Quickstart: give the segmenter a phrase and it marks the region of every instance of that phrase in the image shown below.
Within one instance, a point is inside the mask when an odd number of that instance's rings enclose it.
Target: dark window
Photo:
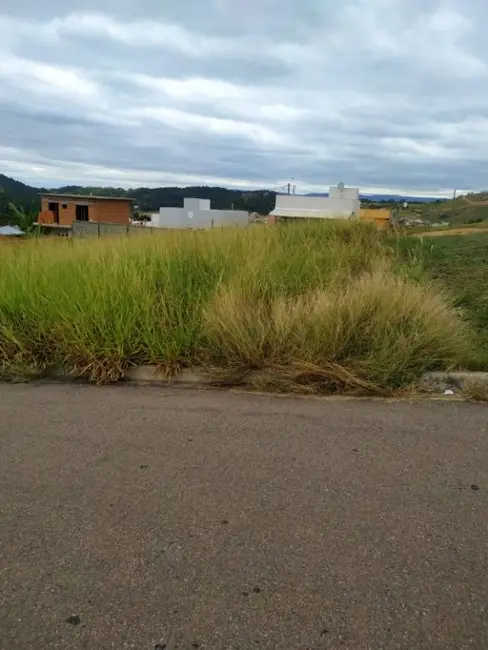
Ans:
[[[89,219],[88,210],[88,206],[86,205],[76,205],[76,220],[81,221],[88,221]]]
[[[48,210],[53,213],[53,222],[56,224],[60,223],[59,222],[59,203],[55,202],[49,202],[48,205]]]
[[[67,209],[68,205],[66,204],[62,204],[62,208],[65,209]]]

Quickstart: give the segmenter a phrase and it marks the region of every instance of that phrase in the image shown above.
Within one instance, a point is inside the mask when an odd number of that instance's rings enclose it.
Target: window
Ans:
[[[67,209],[68,205],[66,204],[62,204],[62,208],[65,209]]]
[[[59,224],[59,203],[55,202],[49,202],[48,205],[48,211],[52,213],[53,215],[53,223],[58,224]]]
[[[79,221],[88,221],[89,219],[88,209],[88,205],[76,205],[76,220]]]

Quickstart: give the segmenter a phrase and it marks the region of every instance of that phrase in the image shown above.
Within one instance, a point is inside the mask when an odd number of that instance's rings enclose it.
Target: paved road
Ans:
[[[488,649],[488,407],[463,403],[326,400],[150,388],[44,385],[0,385],[0,650],[104,649],[171,650],[297,650],[352,649],[451,650]]]

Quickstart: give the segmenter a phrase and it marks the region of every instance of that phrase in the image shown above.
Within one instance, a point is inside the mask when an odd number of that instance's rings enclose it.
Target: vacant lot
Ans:
[[[186,365],[202,364],[234,377],[242,377],[250,368],[267,370],[267,383],[277,387],[335,390],[389,391],[410,384],[425,370],[446,368],[461,363],[469,353],[469,328],[440,289],[413,275],[409,265],[398,268],[393,248],[371,224],[336,222],[222,231],[166,233],[159,236],[52,244],[41,241],[6,250],[0,260],[0,360],[4,374],[36,375],[56,366],[100,382],[119,380],[133,363],[156,363],[171,373]]]
[[[405,238],[398,241],[399,257],[431,278],[448,290],[455,300],[455,305],[462,310],[475,329],[474,353],[467,364],[473,368],[484,369],[488,368],[488,235],[487,231],[460,236],[447,236],[434,239]]]

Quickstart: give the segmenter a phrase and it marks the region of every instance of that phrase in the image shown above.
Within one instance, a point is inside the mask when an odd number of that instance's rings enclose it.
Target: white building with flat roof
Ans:
[[[346,188],[341,182],[338,186],[330,188],[328,197],[324,197],[297,195],[277,195],[275,208],[270,214],[271,217],[282,218],[299,218],[340,219],[359,218],[361,205],[358,188]]]
[[[185,198],[183,208],[167,207],[161,207],[158,214],[154,215],[151,219],[151,227],[183,229],[187,228],[194,229],[235,226],[233,227],[244,227],[248,225],[249,221],[249,215],[247,211],[229,210],[212,210],[210,200],[205,199]]]

